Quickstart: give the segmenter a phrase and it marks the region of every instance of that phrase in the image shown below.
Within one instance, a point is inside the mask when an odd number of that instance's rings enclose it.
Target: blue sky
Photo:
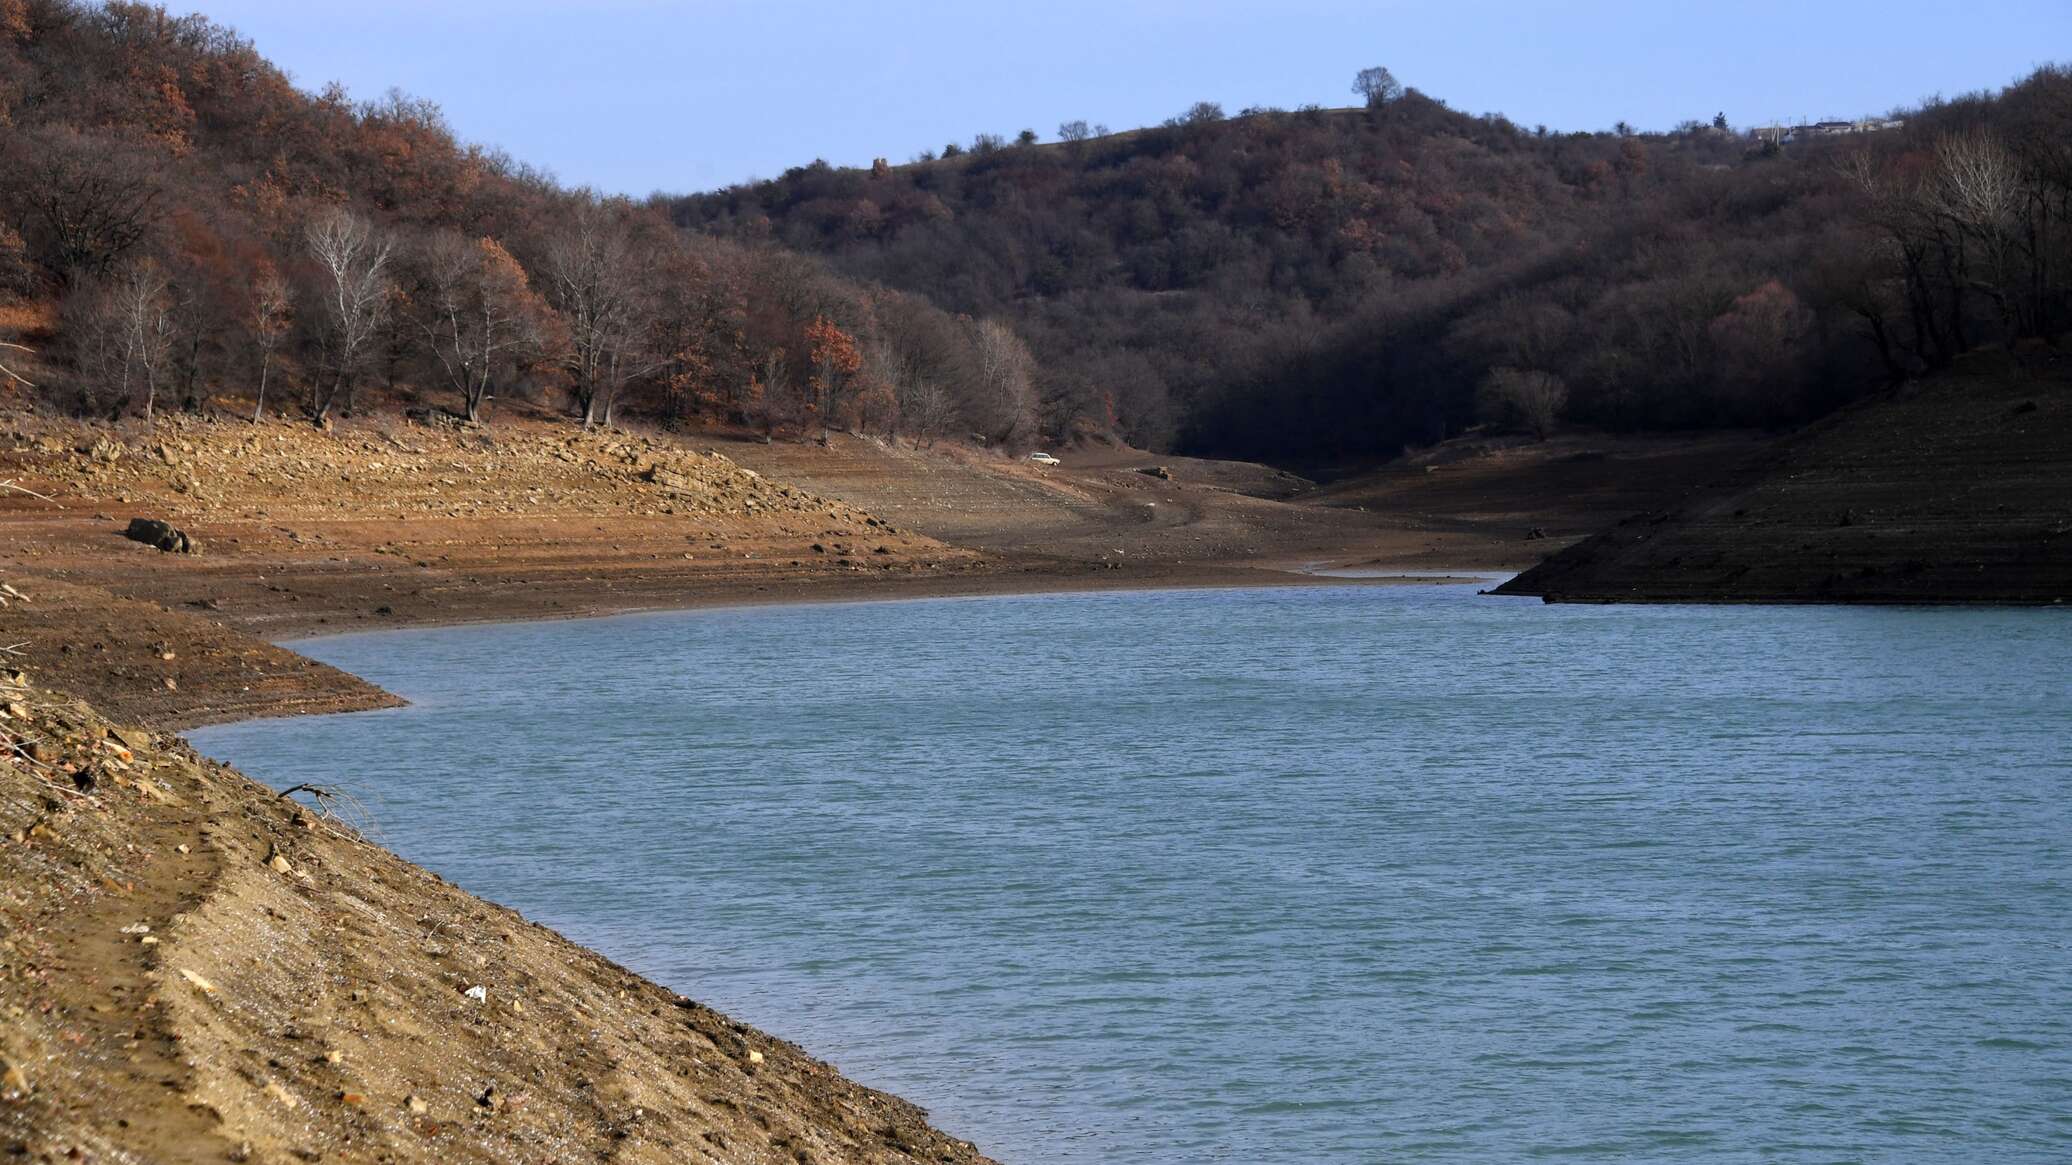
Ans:
[[[1250,105],[1349,104],[1352,74],[1373,63],[1456,108],[1565,129],[1603,129],[1622,119],[1653,129],[1724,110],[1735,124],[1875,113],[1928,96],[1999,87],[2049,59],[2072,59],[2072,2],[2065,0],[1684,3],[1679,0],[1197,0],[1057,0],[1036,5],[883,0],[192,0],[187,5],[241,30],[307,89],[340,80],[357,96],[374,97],[393,85],[440,103],[463,138],[500,146],[570,183],[633,194],[711,189],[823,157],[841,165],[896,160],[986,131],[1010,136],[1026,126],[1051,139],[1059,122],[1077,117],[1121,129],[1161,121],[1201,99],[1235,110]]]

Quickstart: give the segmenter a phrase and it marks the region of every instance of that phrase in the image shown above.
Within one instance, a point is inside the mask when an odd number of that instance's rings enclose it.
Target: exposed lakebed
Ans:
[[[404,710],[214,727],[191,738],[263,781],[339,785],[369,807],[381,841],[422,864],[928,1108],[937,1123],[1009,1162],[1333,1162],[1512,1158],[2055,1159],[2072,1148],[2072,621],[2055,611],[1543,606],[1452,587],[1320,587],[1024,597],[706,611],[327,638],[297,648],[411,698]]]

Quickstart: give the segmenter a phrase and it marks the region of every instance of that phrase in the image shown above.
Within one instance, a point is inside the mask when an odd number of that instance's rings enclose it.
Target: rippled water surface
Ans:
[[[408,857],[925,1106],[938,1123],[1011,1162],[1340,1162],[1511,1159],[2068,1160],[2072,1147],[2072,624],[2064,611],[1547,607],[1451,587],[1318,589],[1058,596],[733,610],[340,637],[300,646],[415,700],[406,710],[217,728],[193,734],[199,747],[267,781],[343,784],[375,809],[383,839]]]

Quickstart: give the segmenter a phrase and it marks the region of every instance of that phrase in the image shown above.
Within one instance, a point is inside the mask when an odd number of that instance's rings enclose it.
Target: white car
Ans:
[[[1034,452],[1029,455],[1028,461],[1045,466],[1055,466],[1061,464],[1060,460],[1049,454],[1042,452]]]

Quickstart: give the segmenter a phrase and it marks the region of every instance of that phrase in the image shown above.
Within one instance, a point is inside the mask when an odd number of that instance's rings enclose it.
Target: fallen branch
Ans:
[[[37,387],[34,383],[29,381],[3,363],[0,363],[0,372],[27,387],[33,389]],[[0,347],[34,355],[33,349],[16,343],[0,341]]]
[[[351,841],[363,841],[367,835],[379,836],[376,821],[365,805],[349,793],[311,783],[302,783],[281,790],[277,797],[285,800],[298,793],[308,794],[314,799],[319,820],[340,838]]]
[[[49,502],[57,504],[55,499],[21,485],[17,481],[10,479],[8,480],[0,480],[0,489],[11,490]]]

